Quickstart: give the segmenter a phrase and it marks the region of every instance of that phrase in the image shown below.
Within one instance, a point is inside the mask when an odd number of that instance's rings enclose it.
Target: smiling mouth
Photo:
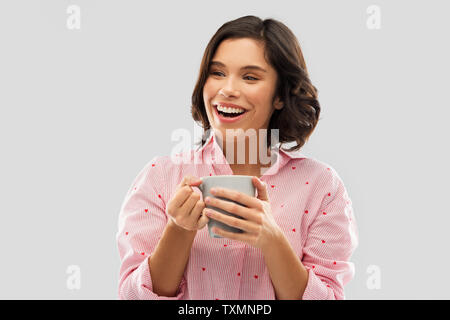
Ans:
[[[240,116],[247,112],[247,110],[243,111],[245,112],[237,113],[231,113],[223,112],[217,109],[217,105],[213,105],[213,107],[216,111],[219,114],[224,117],[229,118],[235,118]]]

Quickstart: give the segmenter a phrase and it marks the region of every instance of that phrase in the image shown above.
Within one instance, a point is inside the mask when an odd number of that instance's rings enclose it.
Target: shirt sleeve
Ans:
[[[143,168],[133,182],[125,197],[120,210],[118,226],[118,231],[116,237],[121,264],[120,266],[118,291],[119,299],[180,300],[186,291],[186,282],[184,274],[175,297],[160,296],[153,292],[152,281],[149,266],[149,260],[161,236],[167,222],[167,216],[165,212],[165,205],[159,187],[164,185],[158,172],[163,167],[156,156]]]
[[[324,199],[320,208],[315,218],[310,227],[305,245],[303,249],[303,256],[302,263],[308,271],[308,282],[303,295],[302,299],[307,300],[338,300],[345,299],[344,290],[344,285],[350,281],[354,276],[355,271],[353,262],[348,261],[358,244],[358,233],[352,208],[352,204],[345,187],[342,181],[335,171],[331,169],[332,177],[328,186],[328,190],[324,190]]]

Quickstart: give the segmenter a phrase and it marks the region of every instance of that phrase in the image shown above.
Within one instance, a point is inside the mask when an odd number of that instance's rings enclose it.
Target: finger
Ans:
[[[184,186],[188,186],[193,185],[197,186],[202,183],[202,180],[199,178],[191,175],[187,175],[183,177],[182,181],[178,184],[177,188],[179,189],[183,187]]]
[[[269,201],[269,198],[267,188],[267,183],[263,182],[258,178],[254,176],[252,179],[252,181],[254,185],[257,190],[257,198],[263,201]]]
[[[196,224],[199,218],[202,214],[203,213],[203,209],[206,207],[204,202],[200,199],[199,199],[194,206],[190,213],[190,217]]]
[[[183,205],[186,201],[187,200],[189,195],[191,195],[194,191],[191,186],[191,185],[196,186],[200,185],[203,181],[199,178],[195,177],[191,175],[186,175],[182,180],[177,186],[175,191],[176,195],[173,201],[174,204],[176,208],[183,206]],[[179,190],[184,190],[182,191]]]
[[[192,193],[186,201],[181,207],[181,210],[186,217],[189,217],[193,208],[200,199],[200,195],[194,192],[192,192]]]
[[[209,218],[206,214],[202,214],[198,220],[197,225],[197,229],[201,229],[209,222]]]
[[[217,208],[222,209],[228,212],[239,216],[247,220],[256,222],[257,218],[253,209],[249,208],[247,208],[239,204],[225,200],[220,200],[222,199],[208,197],[206,204],[211,207],[213,208],[211,209]]]
[[[220,228],[216,227],[213,227],[211,231],[216,234],[229,239],[241,241],[247,243],[252,244],[255,236],[248,233],[236,233],[228,231],[226,231]]]
[[[248,195],[244,193],[229,189],[225,188],[222,188],[216,187],[213,189],[209,191],[215,196],[235,201],[248,208],[255,208],[259,209],[260,208],[260,204],[258,200],[254,197]]]
[[[249,233],[259,234],[259,227],[253,222],[244,220],[234,217],[226,215],[211,209],[207,209],[206,214],[208,217],[213,219],[224,223],[227,225],[240,229]]]
[[[171,200],[174,207],[177,208],[182,207],[189,197],[193,192],[192,188],[189,186],[185,185],[176,191],[176,193],[172,200]]]

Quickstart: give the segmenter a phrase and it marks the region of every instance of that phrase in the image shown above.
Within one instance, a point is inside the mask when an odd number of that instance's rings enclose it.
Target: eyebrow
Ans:
[[[242,69],[240,70],[245,70],[249,69],[252,70],[258,70],[263,72],[267,72],[268,71],[259,66],[255,65],[248,65],[240,68]],[[227,67],[222,62],[216,61],[211,61],[210,67],[211,66],[216,65],[222,67]]]

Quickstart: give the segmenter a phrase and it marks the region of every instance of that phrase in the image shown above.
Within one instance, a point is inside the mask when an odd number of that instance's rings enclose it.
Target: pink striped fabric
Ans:
[[[175,297],[159,296],[152,291],[152,283],[148,262],[168,220],[165,209],[174,192],[176,185],[188,174],[200,177],[214,175],[232,175],[232,171],[215,137],[212,133],[207,142],[200,150],[182,153],[192,161],[178,164],[168,156],[157,156],[147,163],[134,180],[121,206],[116,238],[121,262],[118,289],[119,299],[164,299],[168,300],[199,299],[272,300],[276,298],[269,273],[260,250],[244,243],[224,238],[211,238],[206,227],[198,231],[193,243],[188,263]],[[302,299],[345,299],[344,286],[355,276],[354,264],[349,260],[358,243],[358,234],[350,198],[341,179],[331,166],[296,152],[286,152],[278,148],[277,160],[260,179],[267,183],[273,216],[309,273],[307,286]],[[199,188],[193,187],[194,191],[201,194]],[[198,158],[204,163],[199,164]]]

